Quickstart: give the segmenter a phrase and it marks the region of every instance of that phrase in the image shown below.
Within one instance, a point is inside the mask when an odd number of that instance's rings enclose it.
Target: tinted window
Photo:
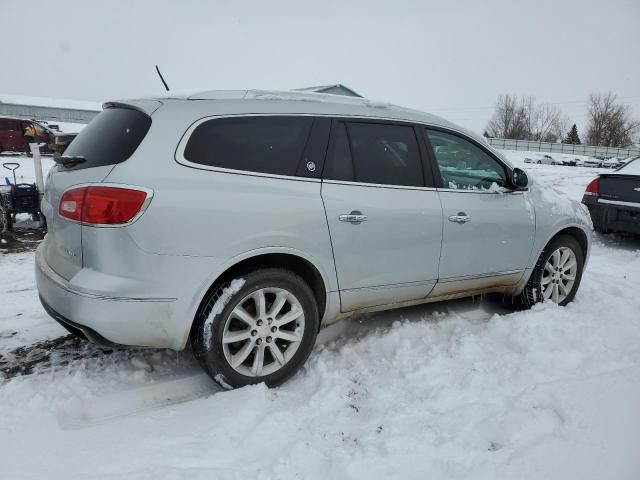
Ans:
[[[15,120],[7,119],[0,119],[0,130],[6,131],[9,130],[19,130],[19,126],[17,122]]]
[[[80,169],[121,163],[128,159],[136,150],[149,130],[152,118],[140,111],[126,108],[110,108],[101,112],[85,127],[81,131],[65,151],[64,156],[82,156],[87,160],[70,169]]]
[[[305,117],[265,116],[263,117],[244,117],[209,120],[198,126],[193,132],[186,146],[184,155],[187,160],[200,164],[217,167],[283,175],[295,175],[303,154],[314,118]]]
[[[348,127],[353,159],[355,180],[360,182],[410,186],[424,186],[419,150],[413,127],[407,126],[367,123],[349,123]]]
[[[507,178],[504,166],[479,147],[468,141],[455,135],[438,131],[426,130],[433,149],[442,180],[442,184],[446,188],[470,190],[485,190],[491,188],[493,184],[502,187],[507,186]]]
[[[327,155],[327,163],[325,167],[324,178],[329,179],[347,181],[354,181],[352,160],[350,150],[349,142],[345,124],[342,122],[334,122]]]

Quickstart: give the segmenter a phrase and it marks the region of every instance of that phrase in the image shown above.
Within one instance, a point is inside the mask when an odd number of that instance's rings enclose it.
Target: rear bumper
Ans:
[[[57,312],[40,296],[39,298],[43,307],[48,314],[62,326],[71,333],[99,345],[107,347],[118,346],[118,345],[106,339],[93,330],[85,326],[76,323],[66,318]]]
[[[627,205],[619,205],[608,203],[602,203],[596,198],[589,196],[584,196],[583,203],[588,207],[595,229],[601,231],[613,231],[640,234],[640,207],[635,207]]]
[[[176,299],[160,298],[131,298],[92,294],[80,291],[71,286],[66,280],[55,273],[45,261],[42,244],[36,252],[35,270],[37,286],[42,304],[49,315],[65,326],[82,332],[87,339],[103,345],[117,344],[131,346],[141,346],[182,349],[182,339],[175,336]]]

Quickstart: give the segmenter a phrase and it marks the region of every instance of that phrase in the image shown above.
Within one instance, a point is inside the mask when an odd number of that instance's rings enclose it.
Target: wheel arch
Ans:
[[[273,267],[285,268],[297,274],[305,280],[313,292],[319,308],[319,318],[322,319],[327,308],[327,297],[329,290],[329,284],[326,274],[319,268],[317,263],[296,251],[263,249],[257,251],[249,252],[241,256],[234,257],[234,261],[227,265],[221,273],[214,278],[209,279],[198,296],[188,332],[190,332],[209,294],[222,283],[230,281],[258,268]]]
[[[523,276],[513,290],[511,294],[516,295],[520,294],[527,284],[531,275],[533,274],[535,266],[547,246],[552,241],[560,235],[568,235],[576,239],[582,249],[584,264],[586,267],[590,253],[590,233],[584,227],[579,224],[565,224],[555,229],[534,251],[535,255],[531,259],[531,263],[527,268]]]
[[[586,266],[590,251],[590,237],[584,229],[576,225],[571,225],[567,226],[564,226],[551,235],[544,244],[542,249],[537,256],[541,255],[544,250],[549,243],[559,236],[563,235],[567,235],[576,239],[582,250],[584,263]]]

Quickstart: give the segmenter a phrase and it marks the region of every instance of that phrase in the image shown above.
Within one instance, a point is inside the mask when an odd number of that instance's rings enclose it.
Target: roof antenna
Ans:
[[[167,92],[168,91],[170,90],[165,80],[162,75],[158,66],[159,65],[155,65],[155,68]]]

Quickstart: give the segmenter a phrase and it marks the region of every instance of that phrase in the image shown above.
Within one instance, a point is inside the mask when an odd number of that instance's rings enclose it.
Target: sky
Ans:
[[[316,85],[343,83],[366,97],[434,113],[482,133],[499,94],[534,95],[539,103],[556,103],[579,127],[584,125],[585,101],[591,92],[613,91],[633,108],[635,116],[640,118],[640,0],[487,0],[299,1],[111,0],[107,1],[67,0],[0,0],[0,14],[5,20],[0,27],[0,93],[100,101],[157,94],[163,88],[153,68],[158,63],[171,89],[288,89]]]

